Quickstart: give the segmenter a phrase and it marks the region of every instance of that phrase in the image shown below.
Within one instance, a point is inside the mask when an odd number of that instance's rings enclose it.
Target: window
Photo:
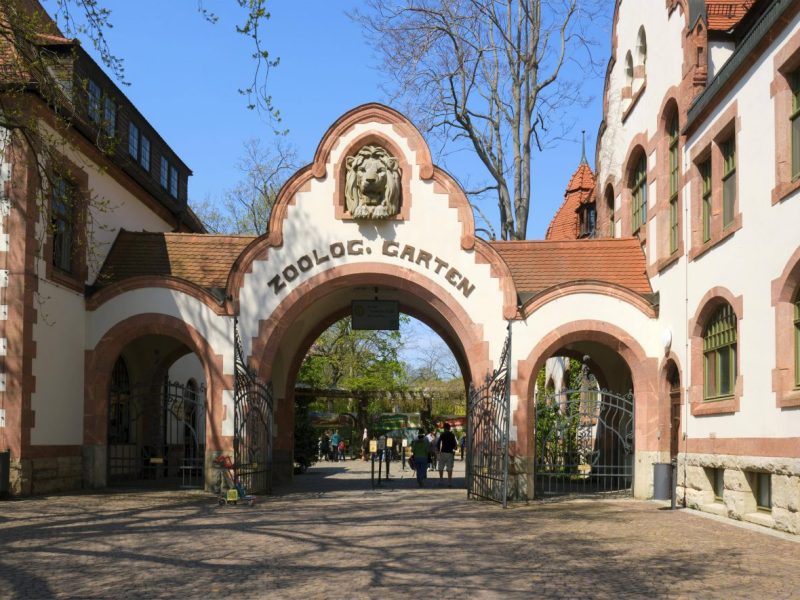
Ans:
[[[591,237],[595,237],[596,233],[596,208],[594,203],[590,203],[581,206],[579,214],[580,226],[579,238]]]
[[[670,243],[670,255],[677,251],[679,238],[678,199],[679,177],[679,158],[678,154],[679,130],[678,116],[676,111],[670,121],[669,130],[669,196],[670,218],[670,233],[669,237]]]
[[[795,380],[794,384],[795,388],[800,388],[800,296],[794,301],[794,340],[795,342],[794,346],[795,370]]]
[[[169,170],[169,191],[172,196],[177,198],[178,194],[178,173],[176,168],[170,165]]]
[[[67,274],[73,272],[74,212],[73,208],[76,195],[73,186],[63,178],[56,176],[52,182],[51,204],[52,250],[52,265]]]
[[[162,156],[160,163],[160,183],[163,188],[167,190],[169,183],[169,164],[166,158]]]
[[[715,312],[706,328],[703,338],[704,352],[704,400],[712,400],[733,396],[737,371],[736,364],[737,327],[736,316],[731,306],[725,303]]]
[[[129,144],[128,151],[129,149],[129,154],[135,161],[139,161],[139,150],[140,146],[139,141],[139,135],[140,135],[138,127],[131,121],[129,124],[129,131],[128,140]]]
[[[108,436],[109,444],[126,444],[135,442],[135,427],[131,427],[134,419],[131,408],[131,387],[128,369],[124,359],[119,356],[113,368],[109,393],[109,415]]]
[[[646,174],[647,168],[646,157],[642,151],[635,170],[633,174],[631,185],[632,195],[632,233],[638,232],[642,225],[646,224],[647,218],[647,205]]]
[[[792,181],[797,180],[800,175],[800,69],[791,74],[790,83],[792,98],[792,102],[790,118],[791,136],[791,145]]]
[[[760,511],[771,511],[772,507],[771,500],[771,473],[755,473],[753,480],[757,509]]]
[[[702,184],[702,240],[704,243],[709,241],[711,237],[711,223],[712,207],[711,209],[712,195],[711,164],[710,158],[699,165],[699,169],[701,174]]]
[[[139,160],[140,165],[147,171],[150,172],[150,140],[143,134],[140,139],[141,149]]]
[[[107,137],[112,138],[115,136],[116,130],[116,106],[113,100],[109,96],[105,96],[104,101],[104,105],[103,128]]]
[[[637,60],[639,65],[645,65],[647,58],[647,47],[646,36],[644,28],[640,27],[637,38],[637,44],[636,48],[637,52]]]
[[[632,54],[629,51],[626,56],[625,70],[626,86],[631,89],[633,85],[634,73]]]
[[[614,195],[613,188],[609,185],[606,190],[605,197],[606,206],[609,222],[608,236],[612,238],[615,236],[614,204]]]
[[[87,109],[88,119],[96,123],[100,123],[100,115],[101,99],[102,93],[100,88],[93,80],[88,80],[87,86],[88,98]]]
[[[721,144],[721,148],[723,163],[723,174],[722,178],[723,196],[723,229],[732,224],[734,216],[734,211],[736,196],[736,158],[735,139],[733,136]]]

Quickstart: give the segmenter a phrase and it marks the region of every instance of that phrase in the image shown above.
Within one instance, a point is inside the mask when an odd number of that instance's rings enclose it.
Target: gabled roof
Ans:
[[[706,0],[706,10],[708,29],[712,31],[729,31],[734,29],[755,3],[755,0]]]
[[[591,201],[595,186],[595,176],[587,162],[583,159],[574,173],[567,187],[563,203],[552,219],[545,236],[545,240],[574,240],[578,238],[579,228],[579,219],[577,212],[580,205]]]
[[[255,236],[243,236],[149,232],[132,232],[121,230],[107,257],[94,286],[100,288],[135,276],[171,276],[188,281],[206,289],[224,289],[233,263],[249,243],[254,240]]]
[[[524,301],[551,287],[571,282],[584,281],[597,281],[621,286],[641,295],[653,294],[647,275],[645,256],[638,238],[608,238],[561,241],[495,241],[489,242],[508,265],[519,294]]]

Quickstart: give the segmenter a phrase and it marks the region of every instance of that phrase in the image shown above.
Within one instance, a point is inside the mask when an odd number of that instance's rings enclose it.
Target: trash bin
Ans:
[[[0,452],[0,499],[8,499],[10,494],[10,450]]]
[[[656,500],[669,500],[672,496],[672,467],[671,463],[654,463],[654,479],[653,498]]]

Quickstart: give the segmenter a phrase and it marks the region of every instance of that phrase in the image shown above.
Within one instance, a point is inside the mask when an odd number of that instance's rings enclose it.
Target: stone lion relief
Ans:
[[[372,145],[368,145],[361,148],[356,155],[346,157],[346,169],[345,196],[347,209],[353,219],[384,219],[394,216],[399,212],[401,183],[399,166],[397,158],[390,156],[383,147]]]

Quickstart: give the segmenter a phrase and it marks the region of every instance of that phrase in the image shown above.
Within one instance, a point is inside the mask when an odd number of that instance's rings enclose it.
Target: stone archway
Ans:
[[[84,484],[89,487],[104,487],[107,483],[107,460],[106,453],[108,434],[108,394],[113,368],[124,349],[136,340],[148,336],[161,336],[173,339],[187,349],[163,357],[157,371],[163,374],[167,362],[189,352],[194,353],[202,363],[207,386],[208,410],[206,414],[207,423],[222,422],[222,390],[233,388],[232,377],[223,373],[223,357],[214,353],[210,344],[196,329],[182,320],[163,314],[146,313],[133,316],[118,322],[105,333],[92,350],[86,352],[85,370],[86,392],[84,404]],[[221,436],[218,428],[207,426],[206,452],[227,448],[231,442]]]
[[[537,374],[550,356],[579,352],[582,344],[598,349],[602,348],[627,368],[635,401],[634,440],[635,453],[634,462],[634,494],[638,497],[648,497],[652,476],[652,463],[657,461],[664,442],[659,438],[658,425],[659,418],[656,374],[658,370],[657,359],[648,357],[634,337],[619,327],[603,321],[585,320],[568,323],[544,336],[528,355],[527,359],[518,362],[519,377],[514,383],[514,388],[519,397],[524,399],[515,415],[515,424],[527,432],[526,437],[517,442],[525,444],[526,451],[525,456],[533,456],[534,436],[533,427],[526,425],[533,420],[535,412],[533,402]],[[602,362],[601,357],[593,356],[592,360],[604,372],[609,384],[614,386],[613,376]]]

